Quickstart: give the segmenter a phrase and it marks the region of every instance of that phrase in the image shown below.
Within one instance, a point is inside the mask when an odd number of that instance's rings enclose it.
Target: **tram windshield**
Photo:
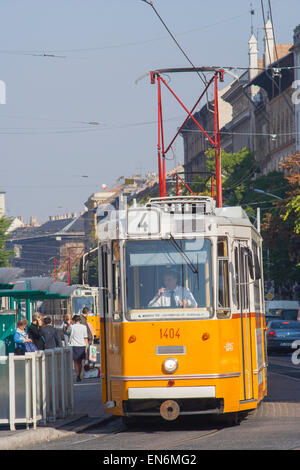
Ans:
[[[140,320],[147,319],[151,320],[165,318],[209,318],[212,314],[211,251],[211,242],[207,239],[177,240],[137,241],[129,241],[126,248],[127,270],[127,307],[129,320]]]
[[[94,305],[94,300],[93,296],[84,296],[80,297],[73,297],[72,300],[72,313],[75,314],[81,314],[84,307],[88,307],[90,313],[94,313],[95,312]]]

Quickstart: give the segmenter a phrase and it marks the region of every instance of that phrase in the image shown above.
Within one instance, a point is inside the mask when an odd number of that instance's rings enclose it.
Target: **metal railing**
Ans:
[[[32,424],[35,429],[39,420],[44,423],[54,422],[58,419],[73,413],[74,407],[72,358],[72,348],[66,347],[28,353],[22,356],[11,354],[7,356],[0,356],[0,424],[9,424],[11,430],[15,430],[15,424],[26,424],[27,429]]]

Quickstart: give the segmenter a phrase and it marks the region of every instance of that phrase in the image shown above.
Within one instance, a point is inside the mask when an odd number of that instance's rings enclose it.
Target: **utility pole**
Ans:
[[[261,230],[261,220],[260,209],[261,208],[257,207],[257,218],[256,216],[257,224],[257,230],[260,234]]]

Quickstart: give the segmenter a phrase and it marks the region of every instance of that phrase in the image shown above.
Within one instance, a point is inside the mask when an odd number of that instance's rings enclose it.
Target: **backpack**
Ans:
[[[88,325],[87,319],[82,315],[80,315],[80,318],[81,324],[85,325],[87,329],[88,335],[88,340],[90,344],[93,340],[93,336],[91,331]]]

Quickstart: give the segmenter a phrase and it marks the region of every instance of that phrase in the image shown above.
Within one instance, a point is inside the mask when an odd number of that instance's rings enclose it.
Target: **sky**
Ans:
[[[93,192],[101,191],[101,184],[113,185],[119,177],[157,171],[157,88],[150,83],[148,72],[159,68],[184,67],[190,65],[166,31],[151,7],[141,0],[0,0],[0,80],[6,84],[6,104],[0,104],[0,149],[1,167],[0,190],[6,192],[7,216],[23,216],[26,222],[30,216],[37,216],[39,221],[45,221],[52,215],[84,211],[84,203]],[[193,63],[198,66],[247,66],[251,19],[250,3],[255,11],[253,26],[259,41],[260,55],[263,51],[263,24],[260,0],[216,0],[212,2],[201,0],[153,0],[153,4]],[[271,0],[276,43],[292,43],[294,29],[300,22],[300,0]],[[191,108],[203,89],[203,84],[196,74],[172,74],[170,84],[187,106]],[[185,117],[184,112],[169,94],[163,92],[163,101],[166,141],[171,139]],[[182,137],[178,137],[167,165],[168,170],[183,161]],[[264,0],[266,12],[268,1]]]

